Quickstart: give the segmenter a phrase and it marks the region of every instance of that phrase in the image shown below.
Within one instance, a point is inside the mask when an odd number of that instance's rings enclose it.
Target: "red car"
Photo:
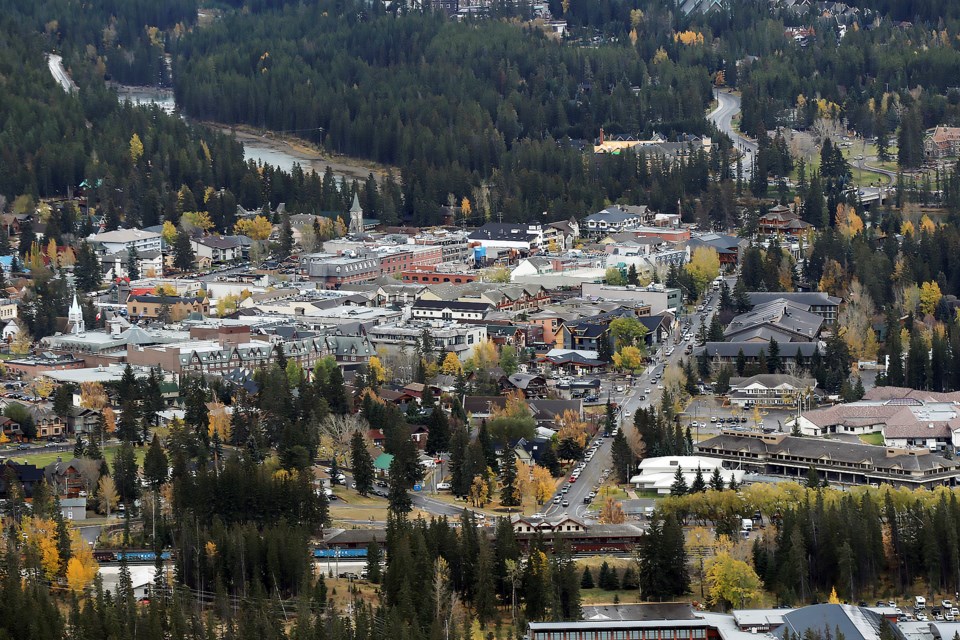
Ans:
[[[577,480],[577,476],[572,476],[569,478],[569,482],[571,483],[575,483]]]

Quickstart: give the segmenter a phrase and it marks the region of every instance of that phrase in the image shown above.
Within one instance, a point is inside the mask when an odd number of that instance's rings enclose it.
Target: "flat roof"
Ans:
[[[83,382],[120,382],[126,366],[116,365],[109,366],[78,369],[55,370],[43,372],[42,375],[61,383],[70,383],[79,384]],[[134,375],[139,378],[147,378],[148,372],[139,367],[132,367]]]

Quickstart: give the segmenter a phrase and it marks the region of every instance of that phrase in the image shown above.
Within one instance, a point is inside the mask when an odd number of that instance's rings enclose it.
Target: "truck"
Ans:
[[[926,609],[926,601],[925,597],[917,595],[914,599],[914,607],[917,611]]]
[[[752,531],[753,527],[753,520],[749,518],[743,518],[742,523],[741,530],[747,532]]]

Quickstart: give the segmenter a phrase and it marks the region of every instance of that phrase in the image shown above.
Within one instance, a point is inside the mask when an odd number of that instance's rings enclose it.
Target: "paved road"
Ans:
[[[743,153],[742,168],[744,179],[749,179],[750,175],[753,154],[757,152],[758,146],[755,142],[739,134],[732,126],[732,119],[741,111],[741,100],[739,96],[714,88],[714,95],[718,102],[717,108],[707,116],[721,132],[725,133],[733,142],[735,147]]]
[[[49,69],[53,77],[67,93],[75,92],[78,88],[64,68],[62,64],[62,57],[55,54],[47,54],[46,56]]]
[[[662,377],[665,366],[679,366],[679,362],[684,356],[683,352],[684,344],[674,345],[672,335],[662,348],[656,361],[644,373],[629,384],[622,383],[626,388],[622,394],[613,393],[610,398],[621,407],[620,422],[622,427],[632,428],[634,414],[641,407],[658,406],[662,393],[652,379],[656,374]],[[612,467],[611,452],[612,437],[606,437],[575,483],[570,484],[568,492],[560,495],[569,502],[567,507],[549,502],[544,511],[549,517],[565,513],[583,518],[587,516],[587,505],[583,501],[590,491],[595,491],[600,483],[600,479],[604,470]],[[704,322],[708,325],[719,301],[719,293],[711,293],[707,298],[710,311],[705,312]],[[701,323],[700,314],[696,313],[685,317],[690,323],[689,331],[695,337]],[[674,353],[668,357],[664,356],[670,346],[675,346]],[[645,393],[649,387],[651,393]],[[565,481],[569,482],[569,474]]]

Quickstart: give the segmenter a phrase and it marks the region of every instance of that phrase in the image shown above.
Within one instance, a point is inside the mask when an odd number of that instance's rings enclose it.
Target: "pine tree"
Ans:
[[[581,589],[590,589],[594,588],[594,583],[592,575],[589,566],[584,568],[581,579],[581,584],[580,582]]]
[[[678,466],[677,471],[676,469],[674,480],[671,486],[670,495],[675,496],[681,496],[688,493],[688,487],[681,468]]]
[[[174,256],[173,267],[182,272],[188,272],[192,270],[194,266],[195,257],[190,236],[186,230],[180,229],[175,240],[173,250]]]
[[[626,439],[622,428],[614,438],[611,448],[611,455],[613,467],[620,483],[625,483],[629,481],[631,473],[633,469],[634,459],[633,453]]]
[[[603,362],[612,362],[613,355],[610,343],[610,339],[608,331],[604,331],[597,339],[598,353],[598,359]]]
[[[693,482],[690,488],[690,493],[701,493],[705,492],[707,488],[705,480],[703,476],[701,467],[698,465],[695,477]]]
[[[382,549],[375,539],[367,546],[367,579],[374,584],[378,584],[382,578]]]
[[[85,451],[85,445],[81,435],[77,432],[76,437],[75,446],[73,451],[74,457],[79,458],[84,457]]]
[[[482,628],[496,616],[496,597],[494,587],[493,554],[489,543],[485,537],[480,540],[479,551],[476,568],[476,578],[473,587],[473,599],[476,616]]]
[[[720,472],[719,467],[714,467],[710,482],[710,488],[716,491],[722,491],[726,488]]]
[[[279,247],[282,257],[287,258],[293,251],[294,241],[292,228],[289,214],[284,213],[281,222],[281,228],[279,240]]]
[[[472,480],[472,476],[468,476],[467,461],[467,449],[470,442],[469,434],[464,426],[457,426],[452,435],[451,440],[449,466],[451,477],[451,488],[453,495],[460,497],[468,495],[469,485]]]
[[[640,284],[638,272],[635,264],[630,264],[628,271],[627,277],[627,281],[629,285],[633,285],[635,286]]]
[[[427,453],[434,455],[439,453],[449,451],[451,436],[449,422],[445,411],[439,405],[435,405],[428,420],[428,432],[426,446]]]
[[[769,352],[766,357],[767,373],[781,373],[783,370],[783,363],[781,358],[779,344],[772,336],[769,341]]]
[[[128,396],[121,406],[121,412],[117,424],[116,436],[122,441],[131,442],[138,441],[141,435],[140,430],[140,422],[138,401]]]
[[[746,357],[741,347],[738,351],[735,362],[735,366],[736,370],[738,376],[742,377],[746,369]]]
[[[351,438],[351,460],[352,472],[357,491],[364,496],[368,495],[373,489],[375,471],[371,455],[367,449],[365,440],[362,434],[357,430]]]
[[[144,459],[143,473],[145,477],[154,490],[158,490],[168,479],[169,465],[169,461],[167,455],[163,449],[158,436],[154,434]]]
[[[128,276],[131,281],[140,280],[139,255],[135,246],[132,246],[128,251],[128,256],[126,265]]]
[[[516,465],[516,457],[515,450],[511,447],[506,447],[502,459],[500,480],[501,484],[501,496],[500,501],[503,506],[511,507],[520,505],[522,496],[518,495],[518,479]]]

